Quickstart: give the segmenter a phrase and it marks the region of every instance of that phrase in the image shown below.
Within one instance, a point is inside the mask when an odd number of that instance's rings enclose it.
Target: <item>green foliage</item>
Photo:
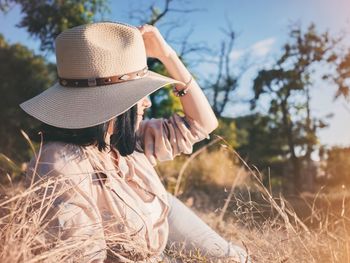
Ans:
[[[19,104],[45,90],[53,81],[55,75],[52,71],[53,65],[49,66],[45,61],[43,57],[35,55],[32,51],[20,44],[8,44],[2,35],[0,35],[0,61],[6,61],[0,65],[0,91],[2,98],[0,105],[0,121],[3,125],[0,125],[0,143],[1,147],[0,152],[5,154],[13,160],[21,161],[28,159],[30,154],[27,143],[20,132],[21,128],[26,131],[34,129],[38,123],[35,119],[30,118],[20,109]]]
[[[327,176],[329,180],[332,184],[340,184],[349,185],[350,181],[350,147],[343,148],[339,147],[333,147],[333,148],[327,151],[327,159],[326,170]]]
[[[288,153],[288,148],[286,138],[281,135],[281,130],[273,125],[270,116],[257,113],[255,114],[235,118],[237,129],[237,133],[239,145],[238,150],[241,154],[255,165],[260,164],[264,166],[263,164],[270,164],[274,161],[280,159],[285,159]]]
[[[150,99],[152,103],[152,107],[150,109],[147,113],[147,117],[151,118],[155,118],[168,117],[174,112],[182,112],[182,108],[180,99],[175,96],[172,91],[172,85],[168,85],[155,92],[150,95]],[[149,69],[162,75],[169,76],[169,75],[164,66],[164,65],[157,60],[149,57],[148,61]]]
[[[214,132],[216,134],[224,138],[228,143],[231,147],[236,148],[238,145],[237,138],[237,134],[236,123],[231,118],[219,117],[218,120],[219,120],[219,124],[217,128]]]
[[[237,127],[237,140],[239,144],[237,148],[238,153],[251,165],[253,165],[257,167],[261,173],[267,175],[269,172],[271,176],[279,176],[283,175],[283,168],[286,164],[288,152],[288,147],[286,137],[282,136],[281,129],[275,126],[273,121],[269,115],[262,115],[258,113],[240,117],[234,119]]]
[[[329,75],[331,76],[327,76],[327,78],[332,78],[338,86],[338,89],[336,93],[335,98],[337,98],[340,96],[342,96],[348,99],[350,98],[350,49],[348,49],[341,61],[338,65],[337,68],[337,73],[335,76]]]
[[[41,42],[41,50],[47,50],[54,51],[54,40],[58,34],[67,29],[75,26],[92,22],[96,13],[104,13],[107,9],[105,0],[70,0],[66,1],[58,0],[47,0],[49,1],[41,0],[36,1],[20,0],[6,0],[0,2],[0,10],[6,11],[9,5],[14,4],[20,5],[23,16],[18,26],[21,27],[26,28],[29,34],[34,37],[39,38]]]
[[[10,7],[11,0],[0,0],[0,11],[5,12],[7,12]]]

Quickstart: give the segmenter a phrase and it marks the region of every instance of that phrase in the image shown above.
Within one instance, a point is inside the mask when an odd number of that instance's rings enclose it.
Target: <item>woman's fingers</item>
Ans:
[[[141,32],[142,34],[148,32],[156,31],[157,28],[154,26],[148,24],[144,24],[144,25],[137,26],[137,27]]]
[[[141,25],[137,27],[141,32],[144,32],[147,26],[146,25],[148,24],[143,24],[145,25]]]

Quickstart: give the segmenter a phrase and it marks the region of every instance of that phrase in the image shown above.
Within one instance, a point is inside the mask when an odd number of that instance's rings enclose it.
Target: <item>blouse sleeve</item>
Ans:
[[[70,257],[65,259],[66,262],[77,262],[77,256],[80,262],[87,262],[102,263],[106,257],[106,246],[103,229],[102,220],[93,196],[91,183],[88,174],[84,174],[74,162],[64,163],[60,161],[51,160],[51,154],[49,159],[45,157],[40,160],[36,174],[40,182],[34,180],[36,184],[40,183],[40,189],[36,192],[38,203],[43,203],[35,211],[44,212],[45,216],[43,222],[45,233],[43,237],[46,244],[50,247],[54,244],[64,247],[64,252],[69,252]],[[31,180],[32,173],[30,164],[27,174],[30,174],[29,178]]]
[[[171,160],[180,153],[191,154],[193,150],[193,144],[209,137],[209,134],[194,120],[187,116],[182,117],[175,112],[169,119],[164,118],[145,120],[141,122],[138,132],[139,143],[146,156],[154,167],[156,164],[156,160],[160,161]]]

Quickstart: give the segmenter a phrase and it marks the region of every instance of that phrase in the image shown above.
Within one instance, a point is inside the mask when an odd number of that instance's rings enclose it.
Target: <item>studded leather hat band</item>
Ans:
[[[101,78],[78,79],[72,79],[60,78],[59,76],[59,81],[60,85],[67,87],[87,87],[102,86],[109,85],[126,81],[141,78],[147,74],[148,70],[148,66],[147,66],[141,70],[121,75],[117,76],[113,76]]]

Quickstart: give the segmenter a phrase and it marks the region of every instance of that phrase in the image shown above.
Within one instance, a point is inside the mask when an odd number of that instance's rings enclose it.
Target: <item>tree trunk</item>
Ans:
[[[304,174],[303,179],[305,179],[305,186],[307,190],[313,192],[314,188],[315,180],[315,172],[313,168],[313,162],[311,158],[311,155],[314,149],[313,148],[313,143],[309,142],[307,142],[307,148],[306,153],[304,158],[306,162],[306,170]],[[306,119],[306,128],[305,126],[308,135],[311,136],[316,133],[316,128],[313,124],[311,120],[310,100],[311,100],[310,94],[309,87],[306,87],[306,110],[307,114]]]
[[[287,107],[287,97],[283,99],[282,100],[281,106],[282,112],[282,116],[284,128],[285,133],[287,137],[289,151],[291,155],[290,159],[293,167],[293,174],[294,192],[298,192],[298,189],[300,189],[301,182],[300,181],[300,174],[301,172],[300,161],[295,152],[295,145],[291,122],[289,120],[289,113]]]

